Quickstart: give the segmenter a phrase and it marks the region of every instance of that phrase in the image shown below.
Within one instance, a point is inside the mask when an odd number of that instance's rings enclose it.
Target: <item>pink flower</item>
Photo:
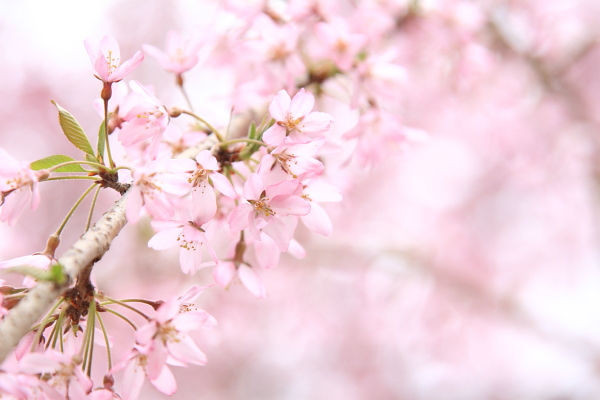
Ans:
[[[100,42],[98,47],[87,38],[84,43],[92,64],[97,73],[97,77],[106,83],[118,82],[137,67],[145,57],[141,51],[136,52],[132,58],[124,62],[121,62],[120,48],[115,38],[111,36],[104,36]]]
[[[140,393],[145,377],[147,377],[156,389],[167,395],[173,395],[177,390],[177,384],[172,372],[164,362],[156,367],[149,367],[150,362],[147,355],[141,352],[136,347],[124,355],[123,360],[112,368],[110,374],[124,369],[121,393],[121,400],[133,400],[137,399]],[[152,375],[147,371],[152,368]]]
[[[42,385],[40,389],[50,398],[59,398],[58,390],[68,394],[69,398],[78,399],[84,399],[88,398],[99,399],[111,399],[111,393],[107,391],[96,391],[92,392],[93,384],[92,380],[86,375],[82,371],[80,366],[81,360],[79,356],[74,356],[61,353],[50,349],[42,353],[29,353],[24,355],[19,364],[21,371],[30,374],[50,374],[53,378],[48,382],[52,385]]]
[[[319,55],[326,58],[330,58],[337,66],[341,71],[346,71],[352,68],[355,57],[367,42],[367,36],[362,34],[355,33],[351,33],[348,25],[343,18],[332,18],[330,23],[319,22],[315,27],[316,34],[318,38],[323,45],[320,49]]]
[[[232,185],[227,178],[218,172],[219,165],[215,157],[208,150],[204,150],[197,155],[196,161],[187,159],[183,160],[172,160],[172,165],[177,164],[177,168],[183,173],[188,175],[188,181],[192,187],[192,216],[196,224],[201,225],[213,218],[217,211],[217,207],[215,189],[224,195],[233,199],[238,197]]]
[[[208,265],[202,263],[202,249],[201,247],[204,243],[215,264],[218,262],[217,256],[205,235],[205,226],[190,221],[186,222],[182,221],[168,221],[155,219],[151,223],[153,227],[161,230],[149,240],[148,246],[156,250],[161,250],[173,247],[177,245],[181,248],[180,253],[180,265],[183,272],[187,274],[193,274],[198,270]]]
[[[150,155],[152,159],[156,159],[158,152],[162,136],[170,120],[168,112],[162,103],[137,81],[130,81],[130,87],[132,91],[124,100],[119,109],[119,116],[121,120],[121,129],[118,137],[124,146],[130,146],[152,137],[150,148]]]
[[[185,42],[177,31],[172,30],[167,33],[166,48],[166,53],[153,46],[149,45],[143,45],[143,50],[157,61],[163,69],[174,73],[180,75],[194,67],[198,62],[198,51],[202,45],[201,36],[197,33],[189,40]]]
[[[158,308],[156,317],[136,331],[136,344],[134,349],[127,353],[123,360],[110,371],[113,372],[124,369],[122,397],[125,400],[132,400],[138,397],[145,375],[158,390],[165,394],[170,395],[176,392],[177,385],[172,373],[166,364],[185,366],[189,363],[197,365],[205,365],[206,357],[187,333],[201,328],[210,329],[216,326],[216,320],[205,311],[193,309],[188,303],[192,301],[205,289],[197,286],[192,286],[184,295],[177,299],[168,300]]]
[[[8,154],[4,149],[0,148],[0,205],[2,208],[0,215],[0,221],[7,222],[9,226],[13,226],[27,203],[31,198],[31,209],[35,210],[39,204],[40,198],[38,188],[38,182],[48,177],[48,173],[46,170],[34,171],[30,168],[29,164],[25,162],[21,162]]]
[[[327,236],[332,232],[333,228],[331,220],[323,208],[318,202],[338,202],[342,201],[342,195],[338,189],[333,186],[320,181],[315,181],[311,180],[304,188],[303,193],[303,197],[311,202],[311,209],[309,214],[300,217],[305,226],[310,230],[321,235]]]
[[[314,105],[314,97],[312,93],[305,91],[303,87],[292,99],[285,90],[279,91],[271,103],[269,109],[269,113],[275,119],[276,123],[265,132],[262,139],[269,145],[278,146],[282,144],[286,139],[290,143],[307,143],[313,140],[323,138],[322,133],[328,131],[333,118],[328,114],[320,112],[311,112]]]
[[[397,152],[411,143],[416,143],[421,142],[427,139],[427,134],[421,130],[405,127],[400,117],[379,108],[372,108],[361,115],[357,125],[343,135],[343,139],[349,139],[358,138],[357,146],[355,153],[357,160],[361,166],[371,166],[382,160],[386,156],[395,151]]]
[[[227,261],[218,264],[213,270],[213,277],[218,285],[224,288],[228,288],[237,276],[245,287],[258,299],[264,299],[267,297],[266,288],[257,273],[248,265],[244,263],[240,263],[236,266],[234,262]]]
[[[136,169],[133,173],[133,182],[130,190],[126,208],[126,214],[128,222],[133,223],[137,223],[141,210],[144,205],[146,209],[153,217],[165,220],[170,219],[174,213],[174,206],[170,200],[170,196],[180,197],[186,195],[189,191],[189,185],[185,174],[177,173],[171,173],[165,160],[155,160],[140,168]]]
[[[250,233],[256,240],[260,240],[260,234],[261,230],[272,238],[277,244],[281,252],[286,252],[294,230],[282,218],[290,215],[299,216],[308,214],[310,210],[310,203],[302,198],[302,186],[298,180],[287,180],[275,185],[266,186],[262,177],[257,174],[251,174],[244,186],[244,197],[247,201],[234,208],[229,215],[228,221],[232,229],[238,231],[248,228]]]
[[[323,163],[315,158],[318,151],[325,143],[327,139],[321,139],[306,143],[297,144],[295,143],[284,143],[278,146],[268,154],[266,154],[262,157],[259,170],[263,173],[264,170],[269,171],[269,181],[275,180],[278,182],[289,179],[290,177],[301,180],[315,177],[321,175],[324,169]]]

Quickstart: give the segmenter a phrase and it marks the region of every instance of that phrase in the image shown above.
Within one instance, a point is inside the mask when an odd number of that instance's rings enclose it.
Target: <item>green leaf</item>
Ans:
[[[59,112],[59,122],[64,133],[68,140],[79,149],[90,155],[94,155],[94,152],[88,139],[83,130],[75,118],[70,113],[55,102],[51,101],[57,108]]]
[[[94,155],[86,154],[85,156],[86,160],[90,162],[99,163],[99,161]],[[96,170],[97,170],[97,168],[92,166],[93,169]]]
[[[64,268],[58,263],[51,266],[48,272],[49,276],[48,275],[48,280],[52,281],[60,285],[64,283],[65,283],[66,279],[66,273],[65,275]]]
[[[30,166],[32,170],[36,170],[47,169],[59,164],[66,162],[73,161],[77,161],[72,158],[68,156],[64,155],[56,154],[58,155],[52,155],[36,161],[32,162]],[[67,165],[54,170],[54,172],[89,172],[77,164],[73,164]]]
[[[104,157],[104,153],[106,138],[106,127],[105,129],[106,120],[104,120],[101,125],[99,129],[98,136],[97,150],[98,150],[97,156],[98,158],[102,158]]]
[[[251,139],[256,139],[256,125],[254,121],[252,121],[249,128],[248,134],[248,138]]]
[[[6,271],[16,273],[23,275],[28,275],[33,277],[39,281],[49,281],[54,282],[58,284],[62,284],[66,281],[67,277],[64,271],[64,268],[59,264],[53,264],[48,270],[44,270],[36,267],[24,265],[25,266],[18,266],[4,269]]]

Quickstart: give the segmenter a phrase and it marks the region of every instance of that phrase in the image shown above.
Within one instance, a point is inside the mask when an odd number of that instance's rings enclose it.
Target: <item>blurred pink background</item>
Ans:
[[[226,291],[214,286],[203,294],[197,304],[216,318],[220,326],[195,338],[210,359],[206,366],[174,370],[180,387],[175,399],[446,399],[600,399],[600,269],[598,228],[599,190],[600,49],[597,44],[600,4],[595,1],[490,1],[424,1],[431,15],[407,27],[396,48],[409,77],[396,99],[407,125],[428,132],[431,140],[392,155],[370,168],[358,168],[354,162],[330,176],[344,189],[345,202],[326,207],[334,222],[334,234],[325,238],[300,229],[298,236],[309,256],[301,261],[284,255],[278,268],[260,272],[268,287],[269,299],[258,302],[239,284]],[[220,11],[217,2],[119,0],[95,2],[24,0],[0,5],[1,86],[0,109],[0,145],[16,157],[31,161],[56,153],[78,156],[61,133],[51,98],[70,111],[88,132],[96,133],[101,120],[91,105],[100,92],[82,40],[114,34],[127,58],[147,42],[162,49],[169,28],[185,33],[196,26],[207,26]],[[149,223],[126,227],[94,271],[99,290],[111,295],[157,299],[181,293],[191,284],[212,284],[211,272],[205,269],[191,278],[181,273],[175,251],[159,253],[148,249]],[[41,207],[34,212],[26,211],[15,227],[0,226],[0,260],[42,251],[46,239],[87,184],[49,182],[43,185]],[[204,117],[224,126],[229,114],[224,97],[232,83],[213,68],[195,68],[188,77],[190,95]],[[500,25],[514,27],[514,51],[489,51],[468,38],[477,16],[456,11],[464,6],[493,12]],[[154,86],[158,97],[170,106],[183,105],[183,99],[173,88],[173,78],[148,57],[131,78]],[[339,137],[357,121],[337,101],[325,98],[319,106],[336,117],[333,136]],[[81,233],[86,215],[82,210],[69,224],[57,254],[61,254]],[[106,190],[94,220],[119,196]],[[120,321],[111,321],[114,336],[131,334]],[[140,398],[165,398],[148,384]],[[332,156],[331,165],[340,165],[346,155]],[[441,18],[452,10],[464,19]],[[384,2],[358,2],[384,8]]]

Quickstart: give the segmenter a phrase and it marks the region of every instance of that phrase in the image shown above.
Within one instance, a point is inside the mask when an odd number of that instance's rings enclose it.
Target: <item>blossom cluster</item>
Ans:
[[[404,127],[397,99],[407,74],[381,30],[370,31],[368,26],[337,17],[336,9],[306,9],[291,1],[287,10],[236,5],[225,1],[223,13],[233,21],[224,31],[204,32],[198,29],[186,40],[176,30],[168,33],[165,53],[150,44],[124,62],[116,39],[107,35],[97,44],[89,39],[84,42],[96,77],[101,83],[100,97],[94,104],[102,120],[95,149],[74,116],[57,104],[60,124],[67,139],[86,155],[82,161],[58,154],[30,163],[20,162],[0,148],[0,220],[13,225],[30,199],[32,210],[40,203],[39,182],[73,178],[93,181],[50,238],[45,251],[33,255],[26,269],[15,260],[0,264],[0,268],[28,275],[23,286],[35,287],[35,280],[54,280],[55,251],[64,226],[84,198],[95,189],[110,188],[127,195],[125,216],[131,225],[148,217],[155,232],[147,246],[157,251],[178,247],[181,272],[191,275],[204,268],[211,268],[215,285],[226,289],[239,282],[257,299],[268,298],[261,270],[276,267],[283,252],[301,259],[307,254],[296,234],[300,225],[319,235],[328,236],[334,228],[323,203],[342,201],[341,183],[330,177],[326,154],[341,152],[346,143],[355,144],[355,151],[348,156],[362,167],[371,166],[424,133]],[[0,393],[17,398],[136,399],[146,378],[162,393],[173,394],[178,386],[169,366],[205,365],[206,357],[191,338],[192,333],[217,326],[215,318],[189,304],[204,290],[194,285],[183,296],[165,301],[109,298],[92,285],[89,270],[58,301],[5,362],[0,371]],[[185,76],[201,62],[231,71],[234,88],[230,94],[231,119],[227,124],[216,124],[194,110],[195,89],[186,84]],[[186,105],[168,106],[148,83],[125,79],[144,61],[144,53],[154,58],[163,69],[174,74]],[[111,341],[101,315],[108,313],[118,316],[135,330],[132,348],[112,366]],[[109,364],[101,386],[90,379],[95,342],[107,349]],[[356,128],[338,127],[332,113],[323,112],[331,98],[356,120]],[[144,318],[140,327],[130,317],[115,310],[120,306]],[[13,290],[5,295],[17,304],[29,290]],[[123,371],[123,380],[117,395],[113,375]],[[151,312],[138,310],[132,303],[149,304]],[[0,309],[0,316],[10,312],[12,306]]]

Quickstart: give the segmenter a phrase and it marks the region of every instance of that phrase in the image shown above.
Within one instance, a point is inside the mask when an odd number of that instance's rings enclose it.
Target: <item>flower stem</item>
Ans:
[[[191,111],[181,110],[181,113],[189,115],[193,117],[204,124],[209,129],[214,133],[218,140],[218,141],[222,142],[223,138],[219,131],[211,125],[205,120]]]
[[[147,320],[151,320],[150,319],[147,315],[133,307],[119,300],[114,299],[104,296],[104,297],[107,301],[100,303],[100,305],[117,304],[129,309],[137,313],[143,317]]]
[[[104,119],[105,123],[104,125],[105,129],[105,133],[106,151],[108,157],[110,168],[115,168],[116,164],[114,162],[112,158],[109,141],[108,124],[108,103],[109,99],[104,99]]]
[[[85,191],[71,208],[54,235],[59,236],[74,212],[81,203],[87,196],[92,190],[96,184],[93,184]]]
[[[105,308],[105,312],[106,311],[117,316],[122,319],[126,322],[131,325],[134,330],[137,330],[137,326],[130,320],[126,317],[120,313],[114,310],[109,308]]]
[[[144,299],[140,299],[135,298],[131,299],[125,299],[119,300],[124,303],[130,302],[134,302],[143,303],[148,305],[154,308],[159,304],[158,302]]]
[[[42,320],[38,326],[36,334],[32,343],[31,350],[32,351],[34,351],[36,347],[39,342],[45,328],[46,323],[50,320],[50,318],[52,315],[62,303],[64,300],[62,297],[48,312],[44,318]],[[35,330],[35,327],[31,328]]]
[[[87,371],[87,375],[91,377],[92,362],[93,356],[93,350],[95,331],[96,309],[96,301],[92,296],[92,300],[90,303],[89,313],[87,327],[90,331],[89,351],[89,355]]]
[[[223,142],[218,143],[214,146],[217,147],[224,147],[231,144],[238,143],[245,143],[256,144],[262,146],[268,147],[269,145],[261,141],[252,139],[242,138],[237,138],[239,139],[234,139]]]
[[[88,216],[84,232],[88,230],[91,224],[91,220],[93,215],[93,213],[97,200],[101,187],[102,186],[98,186],[94,195]]]
[[[183,78],[181,74],[178,74],[176,78],[176,82],[180,89],[189,108],[193,113],[193,107],[189,97],[184,87],[184,82]]]
[[[100,313],[99,312],[95,314],[100,324],[103,334],[106,346],[107,352],[108,366],[108,370],[112,370],[112,359],[110,347],[110,344],[107,332],[102,318]]]

